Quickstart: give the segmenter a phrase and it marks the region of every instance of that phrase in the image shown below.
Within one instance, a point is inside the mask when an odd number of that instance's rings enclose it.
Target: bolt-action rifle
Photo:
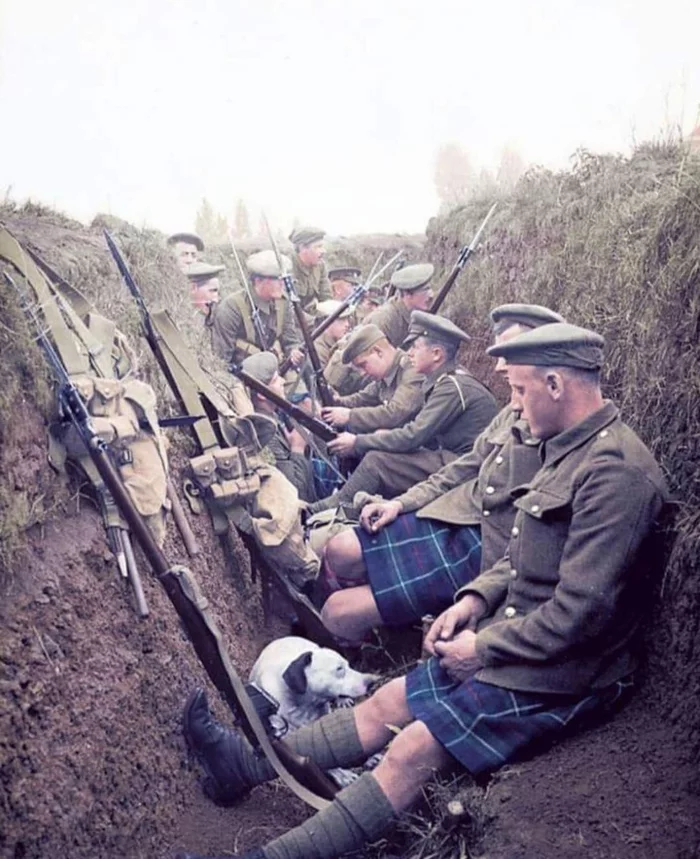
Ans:
[[[298,406],[294,405],[271,389],[270,387],[249,374],[238,365],[232,364],[229,370],[249,387],[274,404],[278,409],[303,426],[316,436],[327,442],[337,438],[338,434],[331,426],[320,419],[311,415]]]
[[[229,239],[233,255],[239,274],[240,281],[248,299],[250,307],[252,321],[258,336],[261,350],[266,352],[271,345],[268,341],[268,337],[261,320],[259,310],[252,295],[248,279],[241,263],[231,232],[229,232]]]
[[[332,406],[334,402],[333,394],[323,373],[323,369],[313,340],[310,334],[307,322],[298,294],[294,285],[291,273],[286,272],[280,252],[266,216],[263,213],[263,218],[270,241],[276,257],[287,296],[291,304],[304,341],[307,354],[311,363],[319,397],[323,406]]]
[[[445,281],[434,298],[428,312],[433,313],[437,313],[466,263],[476,249],[479,240],[488,222],[492,216],[498,204],[494,203],[489,210],[469,245],[465,245],[461,250],[458,256],[456,263]]]
[[[254,746],[260,747],[281,779],[302,799],[317,810],[325,807],[337,790],[314,762],[295,753],[283,742],[269,737],[243,683],[234,668],[222,641],[220,632],[208,610],[208,602],[191,571],[182,565],[169,563],[128,493],[111,460],[105,443],[95,430],[92,418],[75,384],[71,379],[36,313],[12,279],[4,275],[21,297],[25,312],[36,328],[38,340],[59,385],[58,394],[64,417],[73,423],[100,475],[132,532],[136,537],[152,569],[178,614],[199,659],[213,683],[226,701],[243,731]]]

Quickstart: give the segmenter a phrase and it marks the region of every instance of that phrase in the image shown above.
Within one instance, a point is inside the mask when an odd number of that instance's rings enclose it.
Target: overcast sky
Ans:
[[[191,227],[202,196],[227,215],[241,196],[251,207],[263,205],[283,227],[295,216],[333,232],[422,231],[437,205],[432,176],[438,145],[455,140],[466,147],[477,166],[495,166],[504,144],[517,148],[528,162],[563,167],[579,145],[598,151],[628,151],[633,141],[651,138],[682,122],[686,134],[695,124],[700,98],[700,2],[681,0],[246,0],[0,0],[0,192],[20,201],[30,196],[86,221],[100,210],[168,231]]]

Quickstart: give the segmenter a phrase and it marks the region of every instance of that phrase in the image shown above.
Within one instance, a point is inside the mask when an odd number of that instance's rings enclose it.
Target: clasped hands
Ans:
[[[424,640],[424,646],[428,653],[439,659],[440,666],[445,669],[449,676],[456,681],[463,681],[474,674],[482,665],[476,652],[476,627],[479,620],[486,614],[487,606],[483,598],[475,594],[468,594],[439,615],[433,623]]]

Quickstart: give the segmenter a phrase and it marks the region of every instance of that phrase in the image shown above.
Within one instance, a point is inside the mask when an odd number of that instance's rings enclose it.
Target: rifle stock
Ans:
[[[309,414],[299,407],[291,403],[260,381],[243,370],[239,365],[231,364],[230,371],[249,387],[274,404],[284,413],[288,415],[325,442],[331,441],[339,435],[331,426]]]

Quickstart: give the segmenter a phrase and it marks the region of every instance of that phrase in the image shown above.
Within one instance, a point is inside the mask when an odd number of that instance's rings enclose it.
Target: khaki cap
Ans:
[[[206,281],[218,276],[225,270],[225,266],[221,265],[214,265],[203,262],[194,262],[186,268],[185,275],[189,280],[197,282]]]
[[[279,363],[275,354],[271,352],[262,352],[246,357],[240,365],[242,370],[259,381],[267,385],[273,380],[279,369]]]
[[[411,343],[421,335],[436,340],[450,344],[459,344],[459,342],[467,342],[471,339],[469,335],[448,319],[438,315],[416,310],[411,313],[409,329],[407,336],[402,345],[406,345]]]
[[[500,323],[520,324],[535,328],[547,324],[566,321],[561,315],[543,306],[532,304],[511,303],[501,305],[493,309],[489,314],[494,327]]]
[[[362,326],[353,332],[342,354],[342,363],[348,365],[360,355],[367,351],[378,342],[387,338],[385,333],[375,324],[370,324]]]
[[[184,242],[190,244],[194,244],[201,253],[205,247],[203,240],[196,233],[188,232],[177,232],[169,235],[166,241],[168,245],[172,245],[178,242]]]
[[[320,302],[316,306],[316,316],[322,318],[327,318],[337,311],[342,305],[341,301],[334,299],[330,299]],[[337,318],[343,319],[353,315],[353,308],[348,306]]]
[[[285,255],[280,255],[285,272],[281,272],[274,250],[264,250],[253,254],[246,259],[246,267],[251,275],[263,278],[280,278],[290,273],[292,268],[291,260]]]
[[[337,267],[329,270],[328,275],[330,281],[341,280],[355,285],[360,282],[361,272],[361,268],[351,267]]]
[[[312,226],[301,226],[290,232],[289,239],[293,245],[309,245],[324,238],[326,232],[320,228]]]
[[[603,354],[604,338],[597,333],[565,322],[558,322],[545,325],[521,334],[506,343],[489,347],[486,353],[494,357],[502,357],[509,364],[540,366],[560,366],[584,369],[599,369],[603,363]]]
[[[420,263],[422,264],[407,265],[393,273],[390,282],[396,289],[405,292],[410,292],[424,287],[431,279],[434,273],[434,265],[427,263]]]

